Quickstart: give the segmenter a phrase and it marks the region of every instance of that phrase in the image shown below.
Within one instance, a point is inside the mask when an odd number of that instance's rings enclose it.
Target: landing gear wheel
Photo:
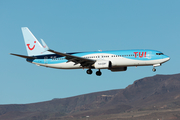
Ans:
[[[97,77],[98,76],[101,76],[102,74],[100,70],[96,72]]]
[[[92,70],[90,69],[89,68],[86,72],[88,73],[86,74],[92,74]]]
[[[151,70],[154,72],[157,70],[154,68]]]

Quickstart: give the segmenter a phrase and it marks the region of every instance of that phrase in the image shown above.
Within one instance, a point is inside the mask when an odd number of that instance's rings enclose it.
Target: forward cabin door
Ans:
[[[152,52],[147,52],[146,57],[149,59],[151,59],[152,55]]]

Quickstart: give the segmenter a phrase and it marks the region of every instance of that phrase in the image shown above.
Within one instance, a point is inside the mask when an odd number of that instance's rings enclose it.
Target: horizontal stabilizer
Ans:
[[[31,59],[35,59],[35,57],[33,57],[22,55],[10,53],[10,55],[18,56],[19,57]]]

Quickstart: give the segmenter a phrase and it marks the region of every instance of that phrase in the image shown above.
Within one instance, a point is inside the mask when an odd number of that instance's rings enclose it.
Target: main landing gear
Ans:
[[[101,76],[102,72],[101,74],[100,68],[99,71],[96,72],[97,77],[98,76]]]
[[[102,71],[101,73],[100,68],[96,73],[97,76],[101,76],[102,75]],[[90,69],[89,68],[86,72],[88,73],[86,74],[92,74],[92,70]]]
[[[90,69],[89,68],[86,72],[88,73],[86,74],[92,74],[92,70]]]

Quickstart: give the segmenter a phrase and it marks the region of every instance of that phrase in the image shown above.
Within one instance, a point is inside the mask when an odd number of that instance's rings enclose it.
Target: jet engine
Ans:
[[[95,68],[98,69],[110,69],[112,65],[110,61],[107,61],[103,60],[101,61],[96,61],[94,65]]]
[[[108,69],[112,71],[112,72],[125,71],[127,70],[127,67],[118,67],[116,68],[112,68]]]

